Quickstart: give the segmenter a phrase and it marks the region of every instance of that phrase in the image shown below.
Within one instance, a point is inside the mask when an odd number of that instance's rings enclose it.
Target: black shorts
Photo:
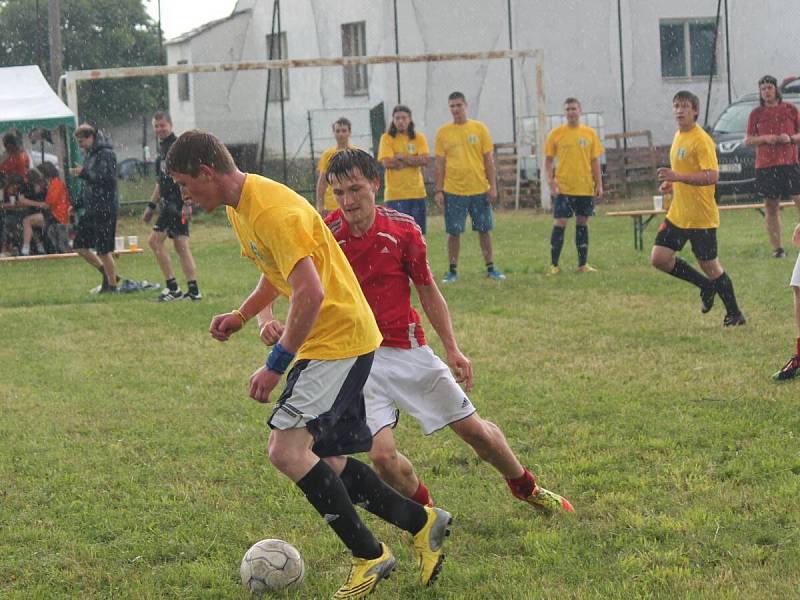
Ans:
[[[677,252],[683,249],[687,241],[691,242],[692,252],[698,260],[707,261],[716,259],[718,255],[716,228],[700,229],[681,229],[665,219],[659,228],[654,244],[660,246],[669,248]]]
[[[189,236],[189,230],[188,219],[183,219],[182,208],[176,204],[172,203],[165,203],[161,202],[159,215],[153,230],[159,232],[166,232],[169,238],[174,238],[180,236]]]
[[[117,215],[115,207],[112,211],[87,211],[79,219],[73,244],[74,249],[94,249],[100,255],[104,255],[113,251],[115,246],[115,239]]]
[[[370,451],[372,444],[372,434],[367,424],[363,388],[369,375],[374,355],[374,351],[354,358],[334,361],[316,360],[298,360],[288,374],[285,387],[268,422],[272,429],[288,429],[306,427],[314,439],[313,452],[321,458]],[[337,389],[326,385],[326,381],[337,381]]]
[[[756,190],[761,197],[767,199],[783,199],[788,200],[791,196],[800,195],[800,165],[796,164],[781,165],[756,169]]]
[[[594,215],[594,196],[580,196],[559,194],[555,198],[553,209],[553,214],[555,219],[562,219],[571,218],[573,215],[586,217],[590,217]]]

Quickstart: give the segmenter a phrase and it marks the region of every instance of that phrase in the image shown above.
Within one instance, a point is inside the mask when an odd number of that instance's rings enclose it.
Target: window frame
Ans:
[[[366,21],[355,21],[357,22],[341,23],[342,57],[353,56],[366,56]],[[343,65],[344,87],[344,96],[369,96],[369,83],[367,65]]]
[[[716,23],[715,17],[689,17],[687,18],[667,18],[659,20],[659,55],[661,59],[661,79],[669,82],[707,80],[710,74],[692,74],[692,25],[709,25],[713,28]],[[664,25],[669,26],[681,25],[683,32],[684,73],[680,75],[664,75],[663,57],[664,49],[661,34]],[[723,30],[718,30],[716,37],[716,49],[712,50],[714,54],[714,61],[711,67],[712,71],[711,76],[715,79],[720,77],[720,49],[722,44]]]

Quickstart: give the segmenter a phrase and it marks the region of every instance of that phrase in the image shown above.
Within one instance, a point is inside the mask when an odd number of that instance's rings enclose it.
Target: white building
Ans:
[[[603,114],[606,133],[623,132],[623,79],[627,131],[652,129],[656,144],[668,143],[674,131],[669,100],[678,89],[689,89],[700,97],[704,116],[718,0],[385,0],[283,0],[280,13],[281,53],[276,48],[273,57],[301,58],[336,57],[347,54],[392,55],[398,49],[400,55],[509,49],[533,48],[543,48],[547,113],[559,113],[566,96],[579,97],[585,110]],[[509,60],[401,64],[398,79],[396,65],[291,69],[284,72],[284,116],[287,152],[290,157],[309,155],[309,110],[313,121],[315,155],[332,142],[324,132],[341,113],[354,119],[355,144],[370,146],[367,109],[382,103],[386,119],[399,98],[413,109],[416,126],[431,138],[439,126],[448,121],[447,94],[458,89],[468,97],[470,116],[487,122],[497,143],[510,141],[514,138]],[[721,15],[709,114],[712,122],[728,102],[728,87],[733,98],[757,90],[757,78],[768,72],[779,78],[800,73],[795,37],[800,29],[800,9],[793,0],[763,0],[759,2],[724,0],[729,12]],[[214,131],[227,143],[260,146],[268,75],[263,71],[234,72],[170,76],[170,106],[177,131],[198,127]],[[239,0],[232,15],[167,42],[168,64],[266,60],[275,0]],[[535,114],[534,62],[516,61],[514,79],[516,116]],[[274,83],[268,118],[267,150],[273,153],[281,151],[279,89]]]

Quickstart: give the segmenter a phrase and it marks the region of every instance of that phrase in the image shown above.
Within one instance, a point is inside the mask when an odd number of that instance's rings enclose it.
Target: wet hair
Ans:
[[[9,154],[18,151],[20,147],[19,141],[14,133],[10,132],[3,135],[2,142],[5,149]]]
[[[690,103],[692,108],[696,113],[694,116],[694,120],[697,121],[699,114],[699,99],[696,95],[689,91],[685,90],[681,90],[676,93],[673,98],[672,102],[686,101]]]
[[[152,118],[154,120],[166,120],[172,126],[172,120],[169,112],[164,110],[160,110],[155,112]]]
[[[782,95],[777,80],[774,76],[768,74],[761,77],[758,82],[759,90],[759,99],[760,105],[764,105],[763,97],[761,97],[760,90],[761,85],[766,84],[770,84],[774,86],[776,90],[776,96],[778,103],[782,103]]]
[[[51,162],[47,161],[42,163],[38,166],[38,170],[45,179],[53,179],[59,177],[59,173],[57,167]]]
[[[97,129],[93,126],[87,123],[83,123],[76,128],[74,133],[74,137],[83,139],[91,137],[97,137]]]
[[[408,138],[413,140],[416,136],[414,123],[411,117],[412,114],[410,108],[405,105],[399,104],[392,109],[392,116],[399,112],[407,113],[410,119],[409,125],[407,129]],[[398,131],[392,119],[392,121],[387,132],[392,137],[396,137]]]
[[[459,99],[465,102],[466,102],[466,98],[464,94],[462,92],[458,91],[453,91],[448,97],[448,101],[459,100]]]
[[[326,180],[330,185],[336,180],[340,181],[344,178],[354,176],[358,170],[366,179],[371,180],[379,179],[378,164],[374,158],[362,149],[346,149],[338,152],[331,158],[326,173]]]
[[[348,129],[348,131],[352,132],[352,125],[350,120],[345,117],[341,117],[335,121],[332,126],[332,129],[335,129],[335,126],[338,125],[346,126]]]
[[[581,103],[577,98],[573,97],[569,97],[565,99],[564,104],[565,106],[569,104],[577,104],[580,108],[581,104]]]
[[[166,158],[166,167],[168,172],[174,172],[188,175],[196,178],[200,172],[200,167],[204,165],[221,174],[228,174],[234,172],[237,168],[235,163],[228,149],[217,137],[208,132],[196,129],[185,132],[178,137],[171,147]]]

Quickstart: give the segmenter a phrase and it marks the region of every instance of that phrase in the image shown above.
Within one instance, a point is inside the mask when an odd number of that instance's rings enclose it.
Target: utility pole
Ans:
[[[60,0],[49,0],[48,23],[49,21],[49,44],[50,66],[50,82],[53,89],[57,91],[59,78],[62,74],[62,46],[60,26]]]

